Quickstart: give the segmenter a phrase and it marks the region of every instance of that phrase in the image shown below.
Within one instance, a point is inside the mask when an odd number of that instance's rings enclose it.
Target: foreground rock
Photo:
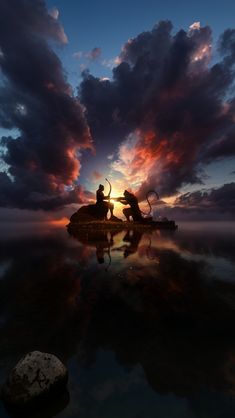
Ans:
[[[2,389],[2,398],[6,403],[15,407],[26,407],[41,399],[46,398],[50,395],[53,395],[65,389],[68,378],[68,373],[67,369],[61,361],[55,356],[51,354],[35,351],[29,353],[19,361],[10,374],[5,384]]]
[[[106,207],[103,208],[98,205],[94,204],[90,204],[90,205],[83,206],[81,207],[71,216],[70,221],[74,223],[84,222],[88,222],[96,220],[100,220],[100,221],[104,220],[107,214],[108,210]]]

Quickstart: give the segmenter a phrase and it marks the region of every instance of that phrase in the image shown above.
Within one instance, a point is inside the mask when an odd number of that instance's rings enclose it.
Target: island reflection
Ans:
[[[184,232],[156,231],[147,234],[142,231],[102,231],[86,233],[79,232],[72,237],[64,231],[56,231],[39,236],[28,236],[22,239],[14,238],[1,240],[0,260],[1,264],[0,297],[1,307],[0,338],[1,381],[20,356],[34,349],[55,353],[69,365],[72,377],[70,383],[70,403],[58,416],[63,417],[87,417],[113,415],[114,411],[131,416],[137,416],[141,404],[145,405],[147,416],[154,417],[159,412],[161,417],[175,416],[200,417],[204,416],[223,417],[235,416],[235,337],[234,326],[235,314],[234,249],[235,235],[219,230],[212,234],[184,229]],[[170,413],[167,406],[170,398],[175,412]],[[1,416],[9,416],[1,410]]]

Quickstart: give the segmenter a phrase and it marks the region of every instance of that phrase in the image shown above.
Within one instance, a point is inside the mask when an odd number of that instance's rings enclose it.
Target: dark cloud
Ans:
[[[233,182],[231,183],[225,184],[219,188],[215,189],[212,189],[208,191],[198,191],[186,193],[182,195],[176,199],[175,204],[184,206],[189,207],[203,208],[218,209],[225,211],[229,211],[235,213],[235,183]]]
[[[89,125],[90,126],[92,135],[95,141],[104,152],[110,153],[115,145],[117,146],[121,139],[131,128],[130,121],[129,122],[129,127],[124,120],[124,112],[121,116],[119,109],[123,107],[117,104],[122,100],[121,93],[114,87],[113,83],[108,80],[101,80],[91,75],[88,71],[83,71],[83,81],[79,88],[79,93],[83,102],[86,107],[86,114]],[[125,109],[129,109],[127,105]]]
[[[235,53],[235,29],[230,29],[230,28],[226,30],[225,30],[222,36],[220,37],[218,49],[221,54],[225,56],[226,62],[227,60],[229,65],[234,65]]]
[[[156,214],[165,216],[179,220],[199,220],[203,219],[212,220],[235,220],[235,182],[231,183],[225,184],[221,187],[207,190],[201,190],[185,193],[176,198],[174,203],[174,207],[170,208],[165,206],[164,208],[158,207],[156,209]]]
[[[235,155],[235,125],[234,121],[235,101],[233,88],[234,84],[235,43],[233,29],[229,29],[221,36],[218,48],[221,58],[215,65],[211,64],[212,36],[210,27],[192,26],[188,32],[181,30],[173,35],[171,21],[160,22],[150,31],[142,33],[125,44],[113,70],[113,80],[96,78],[87,71],[83,72],[83,80],[79,88],[79,97],[86,109],[87,124],[83,108],[78,99],[73,96],[59,59],[50,46],[52,42],[67,43],[67,38],[58,20],[58,10],[48,13],[43,0],[2,0],[0,6],[0,63],[2,80],[0,86],[0,127],[17,130],[19,138],[5,137],[1,139],[3,163],[9,167],[8,174],[2,172],[0,178],[0,205],[9,207],[53,209],[74,202],[83,202],[84,190],[76,184],[80,169],[80,156],[83,149],[92,148],[91,135],[94,139],[99,157],[114,154],[111,166],[123,175],[141,199],[145,197],[146,191],[155,188],[161,196],[173,195],[182,185],[202,182],[204,164]],[[90,60],[100,58],[101,49],[97,47],[89,52]],[[127,161],[123,153],[131,144],[131,158]]]
[[[37,209],[53,209],[68,203],[82,201],[82,188],[78,186],[73,187],[79,174],[80,165],[79,160],[80,150],[87,148],[92,148],[90,133],[79,101],[73,97],[71,89],[66,79],[60,60],[51,48],[50,43],[54,41],[61,44],[66,43],[67,39],[62,27],[57,19],[58,15],[49,14],[43,0],[2,0],[0,4],[0,65],[2,77],[0,91],[0,126],[10,129],[15,128],[20,132],[17,140],[12,137],[2,138],[1,144],[4,148],[2,159],[9,167],[9,176],[1,172],[0,181],[0,205],[4,206]]]
[[[126,177],[126,167],[119,146],[124,146],[131,141],[123,138],[133,132],[138,138],[133,147],[133,153],[136,157],[129,164],[130,183],[132,178],[131,167],[134,174],[141,171],[147,155],[149,170],[143,174],[138,194],[142,198],[148,189],[156,188],[161,195],[170,195],[175,192],[184,184],[200,182],[202,178],[202,165],[223,158],[235,156],[235,145],[234,100],[232,95],[234,78],[233,64],[235,63],[235,52],[234,30],[228,30],[220,37],[219,50],[222,56],[219,62],[211,66],[212,44],[212,35],[209,26],[192,28],[187,32],[182,30],[172,35],[172,24],[167,21],[158,23],[151,31],[142,33],[125,44],[120,55],[120,64],[113,69],[113,80],[100,80],[86,72],[79,91],[81,99],[87,110],[87,116],[94,139],[102,143],[103,148],[109,147],[118,150],[118,169]]]

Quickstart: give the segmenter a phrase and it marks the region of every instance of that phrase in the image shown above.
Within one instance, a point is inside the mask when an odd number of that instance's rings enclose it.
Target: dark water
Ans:
[[[178,231],[157,231],[145,234],[135,231],[112,233],[81,233],[74,237],[70,236],[64,228],[31,225],[18,227],[1,226],[0,249],[0,385],[4,381],[8,372],[25,353],[35,349],[55,353],[66,363],[69,369],[69,398],[59,399],[45,411],[37,411],[29,417],[92,418],[228,418],[235,416],[235,225],[230,223],[191,224],[181,223]],[[0,402],[0,418],[10,417]]]

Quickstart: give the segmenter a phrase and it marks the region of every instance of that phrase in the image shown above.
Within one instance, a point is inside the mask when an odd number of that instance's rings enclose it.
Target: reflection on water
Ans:
[[[149,417],[174,418],[235,417],[235,333],[234,329],[235,311],[235,230],[233,224],[181,224],[179,231],[154,231],[146,233],[137,230],[119,231],[80,231],[72,236],[64,229],[41,229],[35,232],[14,230],[0,237],[0,384],[4,381],[6,374],[22,355],[34,349],[55,353],[68,364],[70,375],[69,387],[70,401],[50,409],[43,415],[48,418],[54,416],[64,418]],[[0,403],[0,416],[5,418],[9,416]]]

